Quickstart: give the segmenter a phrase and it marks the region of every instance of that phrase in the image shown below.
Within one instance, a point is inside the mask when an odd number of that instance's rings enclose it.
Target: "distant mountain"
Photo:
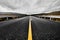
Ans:
[[[34,15],[60,15],[60,11],[54,11],[56,12],[45,13],[33,14]]]

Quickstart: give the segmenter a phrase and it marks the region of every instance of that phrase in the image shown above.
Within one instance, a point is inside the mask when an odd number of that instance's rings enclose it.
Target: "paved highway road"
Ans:
[[[33,40],[60,40],[60,23],[55,22],[48,20],[43,19],[35,17],[32,17],[32,26],[33,36]]]
[[[9,21],[1,22],[0,25],[0,40],[27,40],[28,32],[28,27],[29,17],[26,17],[22,18]]]
[[[25,17],[13,20],[2,22],[0,22],[0,40],[28,40],[28,35],[29,21],[29,17],[27,17],[29,16]],[[31,18],[31,22],[32,32],[32,40],[60,40],[60,23],[51,21],[49,20],[47,20],[35,17],[32,16]]]

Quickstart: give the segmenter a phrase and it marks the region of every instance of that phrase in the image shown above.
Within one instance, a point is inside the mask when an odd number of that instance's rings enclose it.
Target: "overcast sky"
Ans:
[[[55,11],[60,11],[60,0],[0,0],[0,12],[15,12],[25,14],[33,14],[42,13]]]

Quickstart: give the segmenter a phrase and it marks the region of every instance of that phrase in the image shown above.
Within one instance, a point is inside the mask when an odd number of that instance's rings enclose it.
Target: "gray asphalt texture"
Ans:
[[[23,17],[25,18],[22,18],[14,20],[2,22],[0,24],[0,40],[27,40],[27,35],[28,35],[27,31],[28,33],[28,28],[29,18],[27,17]]]
[[[29,16],[25,17],[17,19],[7,21],[3,22],[0,22],[0,40],[27,40],[28,38],[28,34],[29,20]],[[31,16],[32,30],[32,32],[33,40],[60,40],[60,23],[51,21],[49,20],[39,18]]]
[[[60,23],[51,21],[49,20],[39,18],[35,17],[32,17],[32,26],[33,36],[33,40],[60,40]]]

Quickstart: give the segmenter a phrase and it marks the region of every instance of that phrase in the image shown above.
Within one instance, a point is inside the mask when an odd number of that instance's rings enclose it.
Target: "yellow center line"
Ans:
[[[28,36],[28,40],[32,40],[32,34],[31,23],[31,18],[29,21],[29,27]]]

